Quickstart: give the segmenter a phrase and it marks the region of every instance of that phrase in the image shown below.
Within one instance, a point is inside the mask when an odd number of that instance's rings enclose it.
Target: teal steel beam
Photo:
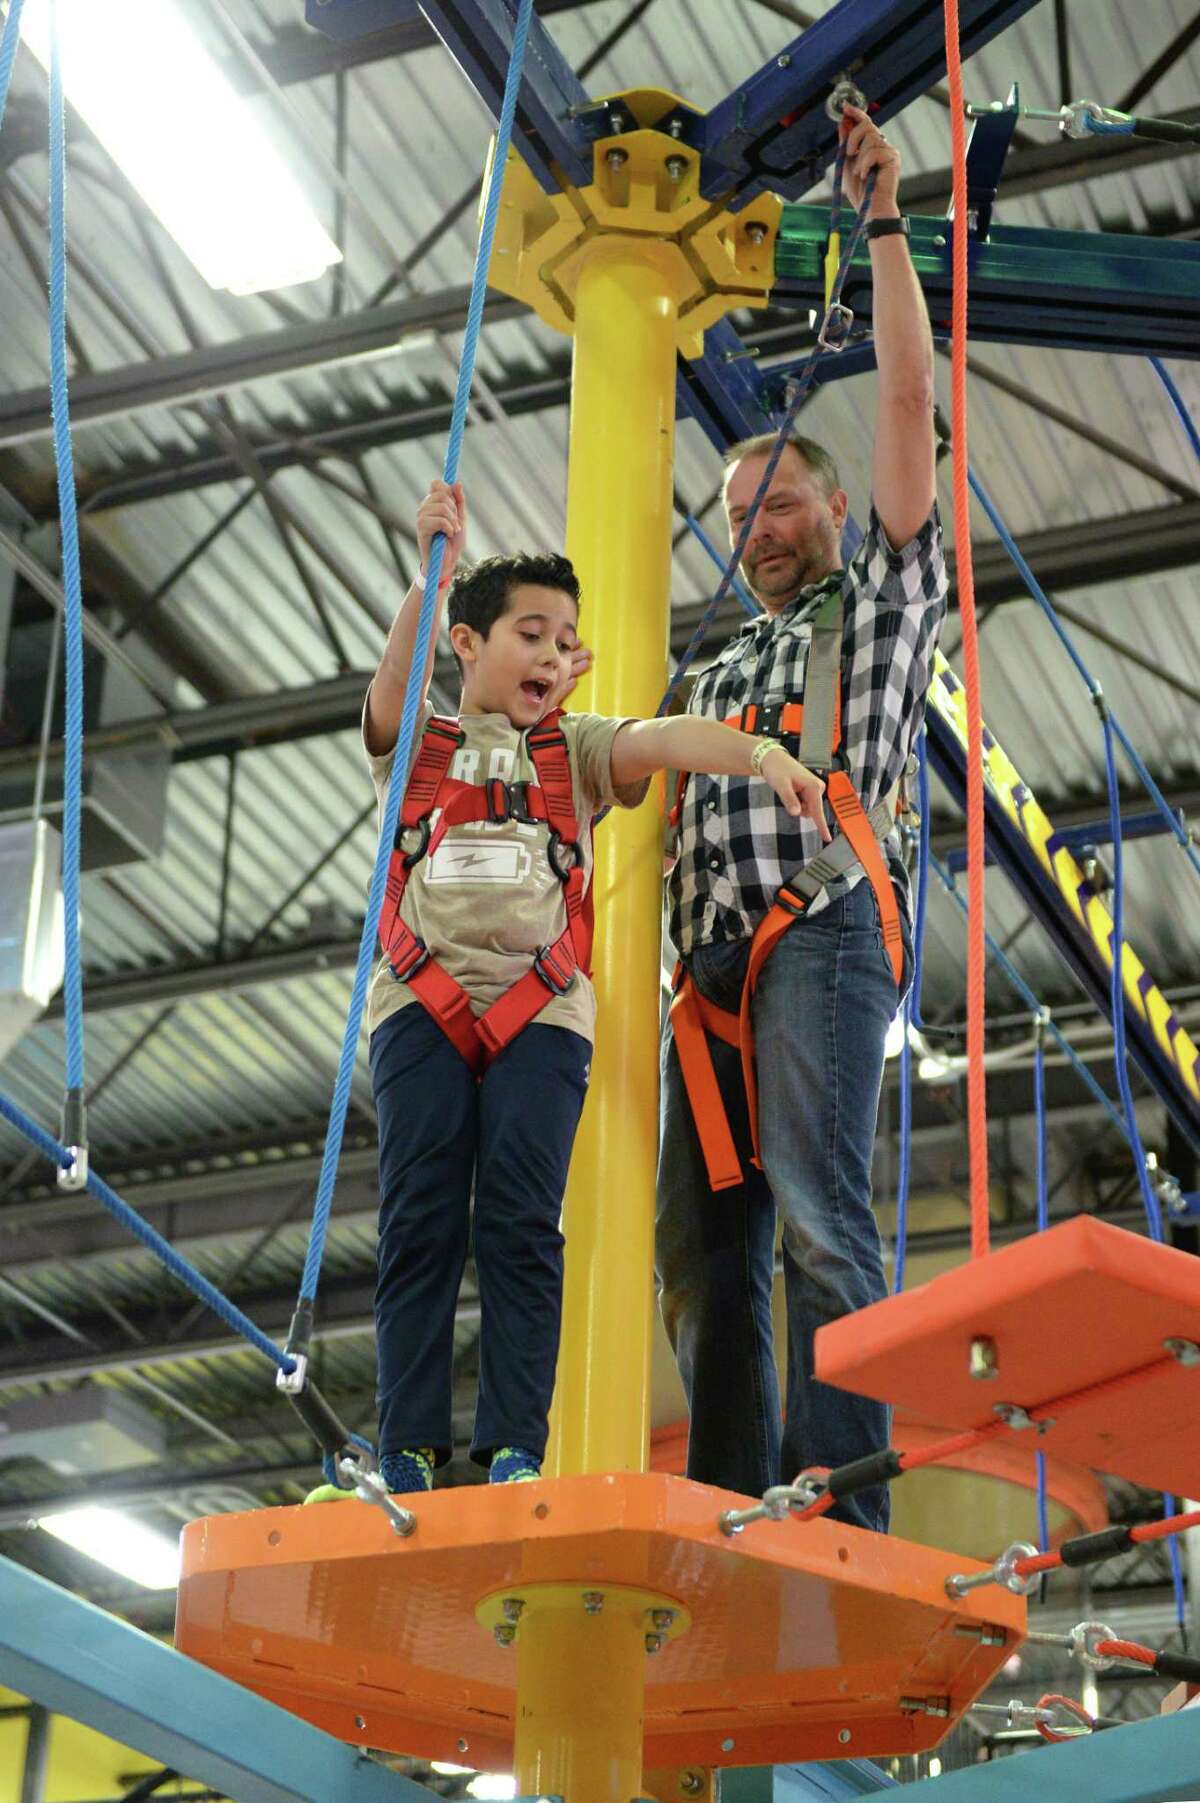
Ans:
[[[1123,1726],[905,1785],[905,1797],[917,1803],[1030,1803],[1030,1799],[1053,1799],[1053,1803],[1193,1803],[1200,1795],[1200,1710],[1186,1710]]]
[[[134,1628],[6,1559],[0,1559],[0,1681],[52,1712],[70,1717],[242,1803],[430,1803],[427,1790]]]

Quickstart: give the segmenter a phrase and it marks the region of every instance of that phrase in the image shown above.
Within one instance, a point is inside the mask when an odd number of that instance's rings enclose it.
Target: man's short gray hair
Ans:
[[[840,487],[839,475],[835,462],[827,450],[816,441],[796,433],[790,433],[784,442],[794,449],[816,479],[827,497]],[[775,447],[777,433],[767,433],[745,439],[727,449],[724,455],[724,464],[727,471],[748,456],[768,456]]]

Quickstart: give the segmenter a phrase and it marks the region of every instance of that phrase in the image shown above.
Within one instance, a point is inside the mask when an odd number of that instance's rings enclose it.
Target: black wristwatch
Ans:
[[[905,215],[868,220],[865,230],[865,237],[869,241],[892,235],[910,236],[910,222]]]

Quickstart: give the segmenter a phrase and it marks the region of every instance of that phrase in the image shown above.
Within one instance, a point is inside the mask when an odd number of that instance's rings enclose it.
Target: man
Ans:
[[[848,845],[829,881],[810,873],[801,907],[772,915],[788,928],[775,940],[746,1005],[757,1057],[756,1165],[740,1046],[693,1029],[711,1063],[709,1101],[700,1096],[700,1126],[710,1134],[714,1074],[738,1157],[716,1189],[681,1072],[682,1022],[669,1022],[664,1036],[657,1258],[661,1306],[691,1408],[688,1476],[753,1496],[811,1466],[839,1466],[888,1444],[889,1409],[813,1381],[813,1339],[816,1327],[886,1296],[880,1244],[871,1209],[870,1172],[887,1028],[898,1009],[912,968],[908,887],[894,830],[895,793],[919,728],[947,591],[936,504],[931,334],[897,202],[899,156],[862,111],[849,107],[845,191],[858,207],[868,170],[877,173],[868,224],[878,382],[869,531],[847,571],[840,568],[839,546],[848,504],[829,455],[809,440],[792,439],[783,453],[744,550],[742,572],[763,608],[698,679],[688,709],[776,734],[799,757],[797,701],[814,708],[805,684],[815,621],[824,633],[830,734],[829,801],[840,783],[861,801],[872,876]],[[782,889],[823,853],[815,827],[795,823],[738,779],[693,776],[681,800],[678,857],[669,883],[671,935],[699,1002],[738,1013],[754,934]],[[769,436],[736,446],[728,455],[725,500],[731,540],[736,537],[762,478],[773,442]],[[771,1313],[777,1210],[781,1214],[788,1335],[786,1421],[781,1432]],[[833,1513],[858,1525],[886,1532],[890,1498],[882,1485],[845,1500]]]

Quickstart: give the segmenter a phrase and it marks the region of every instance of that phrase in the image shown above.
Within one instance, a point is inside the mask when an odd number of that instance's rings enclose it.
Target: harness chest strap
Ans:
[[[449,778],[450,763],[463,738],[458,721],[434,716],[427,722],[409,780],[389,869],[379,935],[395,977],[409,986],[476,1075],[540,1012],[552,995],[567,993],[578,968],[589,968],[593,917],[585,882],[566,741],[554,713],[526,735],[538,784],[507,784],[494,779],[477,786]],[[562,886],[568,925],[556,941],[538,952],[529,971],[476,1020],[468,993],[432,957],[422,939],[400,918],[400,906],[411,870],[422,857],[435,851],[446,826],[474,820],[500,823],[512,819],[522,823],[544,822],[550,827],[549,857]],[[421,836],[413,851],[404,851],[404,836],[415,829]],[[430,814],[439,805],[444,810],[436,832],[430,835]]]

